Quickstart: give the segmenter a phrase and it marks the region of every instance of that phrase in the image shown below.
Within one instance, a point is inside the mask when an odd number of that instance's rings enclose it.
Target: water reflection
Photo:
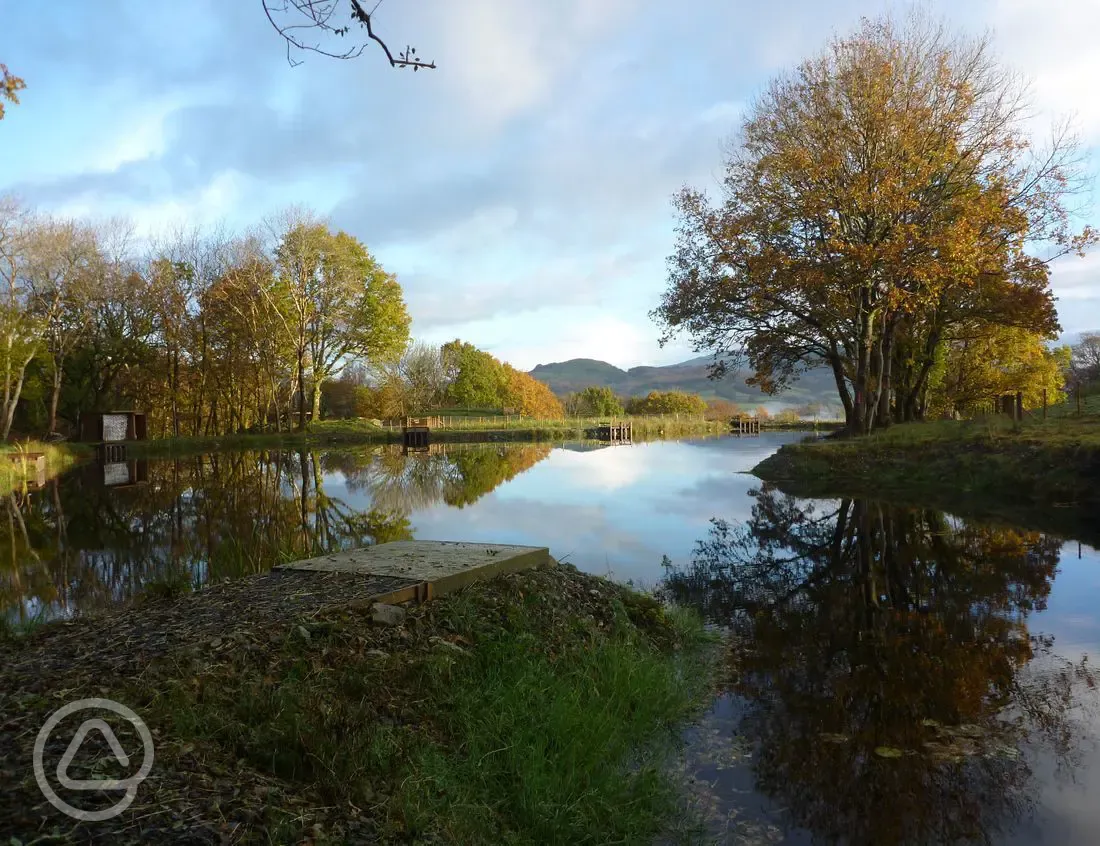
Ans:
[[[732,689],[745,703],[738,730],[751,745],[755,786],[786,807],[789,821],[826,840],[866,844],[937,843],[998,840],[1031,810],[1035,796],[1035,757],[1053,756],[1063,774],[1071,774],[1079,759],[1084,705],[1095,705],[1094,681],[1086,661],[1072,662],[1054,656],[1052,638],[1028,630],[1028,615],[1046,606],[1062,543],[1038,534],[952,519],[939,512],[898,507],[862,500],[803,502],[766,488],[755,492],[751,518],[738,526],[716,519],[687,569],[670,571],[665,589],[731,627],[739,645]]]
[[[328,454],[304,451],[231,452],[125,466],[126,474],[105,474],[104,465],[92,464],[47,483],[41,490],[18,490],[0,497],[0,616],[16,621],[65,615],[130,598],[155,580],[195,584],[262,571],[281,561],[411,537],[410,513],[439,501],[458,508],[469,504],[550,454],[549,445],[525,445],[517,448],[471,447],[404,456],[399,448],[377,448]],[[351,492],[367,492],[367,507],[349,503]],[[345,477],[332,496],[325,487],[334,473]]]

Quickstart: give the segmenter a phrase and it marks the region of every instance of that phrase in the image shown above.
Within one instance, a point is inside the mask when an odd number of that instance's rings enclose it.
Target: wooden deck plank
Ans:
[[[403,601],[445,594],[473,582],[516,571],[554,564],[547,547],[421,540],[386,543],[279,565],[278,569],[324,572],[346,572],[378,577],[400,578],[424,586],[418,591],[407,587],[395,592],[387,601]]]

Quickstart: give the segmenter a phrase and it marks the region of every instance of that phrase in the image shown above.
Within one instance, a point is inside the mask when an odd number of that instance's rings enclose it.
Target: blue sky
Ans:
[[[362,239],[405,286],[415,336],[435,343],[460,336],[523,368],[574,357],[600,358],[624,367],[677,361],[693,355],[685,343],[658,349],[656,329],[647,317],[665,286],[665,261],[675,236],[669,196],[683,184],[713,187],[738,116],[771,76],[818,49],[832,30],[844,31],[893,5],[869,0],[776,0],[771,3],[701,0],[677,4],[627,0],[383,0],[373,20],[393,48],[412,43],[440,68],[417,73],[393,71],[373,49],[351,62],[303,54],[304,64],[292,67],[258,0],[204,0],[152,4],[145,0],[6,4],[0,34],[0,60],[29,84],[0,126],[0,192],[13,191],[43,209],[67,215],[128,215],[145,235],[182,222],[243,228],[291,204],[306,204]],[[1093,161],[1100,146],[1100,101],[1092,90],[1100,74],[1100,3],[1095,0],[969,0],[926,4],[970,32],[992,29],[1004,61],[1031,78],[1039,132],[1058,116],[1072,115]],[[1099,257],[1059,262],[1053,277],[1067,334],[1100,328]],[[1081,218],[1099,223],[1091,195],[1081,198]]]

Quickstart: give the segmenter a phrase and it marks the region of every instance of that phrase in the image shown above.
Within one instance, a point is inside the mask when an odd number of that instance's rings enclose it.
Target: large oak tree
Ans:
[[[850,432],[863,434],[878,424],[922,416],[928,377],[940,346],[981,324],[1018,326],[1050,336],[1058,327],[1048,281],[1050,260],[1093,243],[1093,232],[1071,232],[1067,202],[1079,176],[1077,143],[1069,131],[1056,131],[1047,147],[1037,147],[1027,131],[1029,107],[1021,80],[997,64],[989,39],[954,37],[943,26],[918,13],[900,24],[889,18],[866,20],[852,36],[834,38],[820,54],[774,80],[747,113],[738,145],[728,158],[721,202],[713,203],[701,192],[686,187],[675,200],[680,220],[678,246],[670,261],[669,286],[654,316],[665,328],[665,340],[684,330],[699,349],[717,352],[716,376],[732,361],[746,360],[754,372],[749,381],[772,393],[786,387],[802,370],[823,364],[831,367]]]

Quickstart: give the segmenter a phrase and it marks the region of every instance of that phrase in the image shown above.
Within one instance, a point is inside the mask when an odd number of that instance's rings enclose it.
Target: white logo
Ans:
[[[151,733],[140,717],[126,706],[109,699],[90,698],[69,703],[51,714],[37,736],[33,752],[33,768],[38,785],[49,802],[60,811],[77,820],[95,822],[110,819],[124,811],[134,800],[139,784],[147,777],[153,766],[154,752]],[[87,811],[73,807],[59,797],[47,780],[43,762],[45,746],[51,734],[62,719],[76,712],[95,709],[110,711],[120,715],[134,725],[143,742],[143,761],[137,773],[127,779],[70,779],[68,769],[85,738],[94,729],[102,734],[115,758],[122,767],[129,767],[130,760],[110,726],[103,719],[93,718],[82,723],[57,765],[56,775],[61,787],[78,791],[98,791],[125,790],[124,794],[115,805],[103,810]]]

